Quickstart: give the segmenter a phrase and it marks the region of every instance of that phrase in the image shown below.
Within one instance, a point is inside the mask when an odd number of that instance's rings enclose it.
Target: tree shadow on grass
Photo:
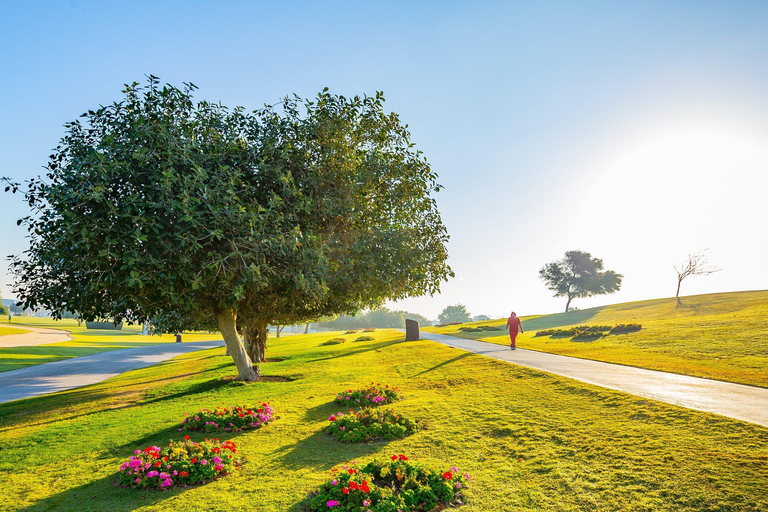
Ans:
[[[362,348],[349,351],[341,352],[320,358],[309,360],[306,362],[317,362],[331,360],[339,358],[352,356],[372,351],[376,351],[383,348],[400,344],[407,342],[403,339],[399,340],[382,342]],[[409,341],[408,343],[413,343]]]
[[[537,330],[553,328],[571,325],[580,324],[589,320],[605,308],[603,306],[582,310],[575,310],[565,313],[553,314],[527,320],[523,320],[523,328],[526,330]]]
[[[308,469],[318,472],[326,472],[338,464],[355,460],[359,458],[372,456],[390,441],[378,441],[370,443],[353,443],[343,444],[324,432],[324,425],[321,430],[294,444],[281,447],[274,452],[280,463],[289,470]]]
[[[465,352],[451,359],[445,361],[411,376],[411,378],[419,376],[433,371],[437,369],[447,365],[458,361],[471,356],[475,354],[470,352]]]
[[[142,490],[130,488],[122,488],[116,484],[117,471],[107,476],[92,482],[68,489],[40,500],[23,508],[15,509],[21,512],[70,511],[82,512],[87,511],[100,512],[104,511],[119,512],[128,512],[140,508],[159,504],[163,501],[185,492],[188,488],[173,488],[167,491],[155,490]]]

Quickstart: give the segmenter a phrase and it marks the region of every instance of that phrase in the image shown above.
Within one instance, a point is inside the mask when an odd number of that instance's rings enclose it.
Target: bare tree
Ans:
[[[689,254],[686,261],[680,264],[674,266],[678,276],[678,282],[676,296],[679,301],[679,296],[681,284],[684,279],[689,276],[705,276],[717,272],[721,269],[711,264],[705,250],[693,254]]]

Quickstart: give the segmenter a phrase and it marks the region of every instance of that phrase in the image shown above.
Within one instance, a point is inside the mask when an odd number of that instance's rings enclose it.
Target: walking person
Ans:
[[[509,331],[510,339],[510,346],[511,350],[516,350],[516,338],[518,334],[524,332],[521,321],[517,316],[515,312],[513,311],[507,321],[506,327]]]

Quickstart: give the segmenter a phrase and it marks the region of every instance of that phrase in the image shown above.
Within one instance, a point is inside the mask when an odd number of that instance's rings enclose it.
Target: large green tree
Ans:
[[[471,316],[463,304],[448,305],[438,316],[438,320],[440,324],[445,324],[455,322],[467,322],[471,320]]]
[[[546,283],[548,288],[554,292],[555,297],[566,296],[567,300],[565,311],[568,312],[573,298],[579,298],[602,294],[612,293],[619,290],[623,276],[611,270],[603,270],[603,263],[601,259],[591,257],[590,253],[579,251],[567,251],[563,259],[546,264],[539,272],[540,276]]]
[[[219,328],[243,380],[259,378],[251,363],[264,360],[267,324],[287,324],[381,305],[384,300],[438,292],[440,283],[452,274],[446,263],[448,237],[431,193],[438,191],[436,176],[396,114],[384,112],[383,96],[346,98],[323,91],[312,102],[293,97],[253,112],[192,99],[193,85],[176,88],[151,77],[147,85],[127,85],[124,100],[85,113],[80,120],[66,124],[66,134],[50,158],[46,175],[21,185],[7,180],[10,188],[23,193],[33,212],[20,221],[30,230],[30,249],[12,260],[11,267],[17,278],[15,290],[26,307],[46,306],[56,317],[73,310],[87,320],[106,317],[133,322],[153,321],[159,331],[174,332],[195,328]]]

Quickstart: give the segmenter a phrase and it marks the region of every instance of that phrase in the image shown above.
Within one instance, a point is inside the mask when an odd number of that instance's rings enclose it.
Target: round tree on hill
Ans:
[[[470,315],[466,308],[463,304],[448,305],[438,316],[438,320],[440,324],[445,324],[455,322],[467,322],[471,320]]]
[[[581,298],[595,295],[612,293],[620,289],[623,276],[613,271],[608,270],[604,271],[602,259],[592,258],[590,253],[579,251],[567,251],[563,259],[545,265],[539,272],[540,276],[546,283],[548,288],[555,292],[554,297],[566,296],[567,300],[565,311],[568,312],[573,298]]]
[[[259,372],[251,363],[264,360],[267,325],[295,323],[323,316],[379,306],[386,300],[437,292],[441,282],[453,274],[446,263],[447,233],[431,194],[439,190],[436,176],[421,153],[413,148],[409,133],[396,114],[383,111],[383,96],[346,98],[323,91],[312,102],[289,97],[277,105],[250,112],[192,99],[192,83],[179,90],[151,76],[148,85],[127,85],[124,100],[89,112],[66,126],[67,133],[51,156],[46,175],[22,185],[8,181],[10,189],[24,193],[33,213],[20,221],[30,230],[30,249],[12,260],[11,267],[17,279],[15,290],[26,307],[46,307],[57,317],[74,310],[84,319],[107,318],[139,323],[151,320],[158,331],[173,332],[198,328],[218,328],[243,380],[256,380]]]

